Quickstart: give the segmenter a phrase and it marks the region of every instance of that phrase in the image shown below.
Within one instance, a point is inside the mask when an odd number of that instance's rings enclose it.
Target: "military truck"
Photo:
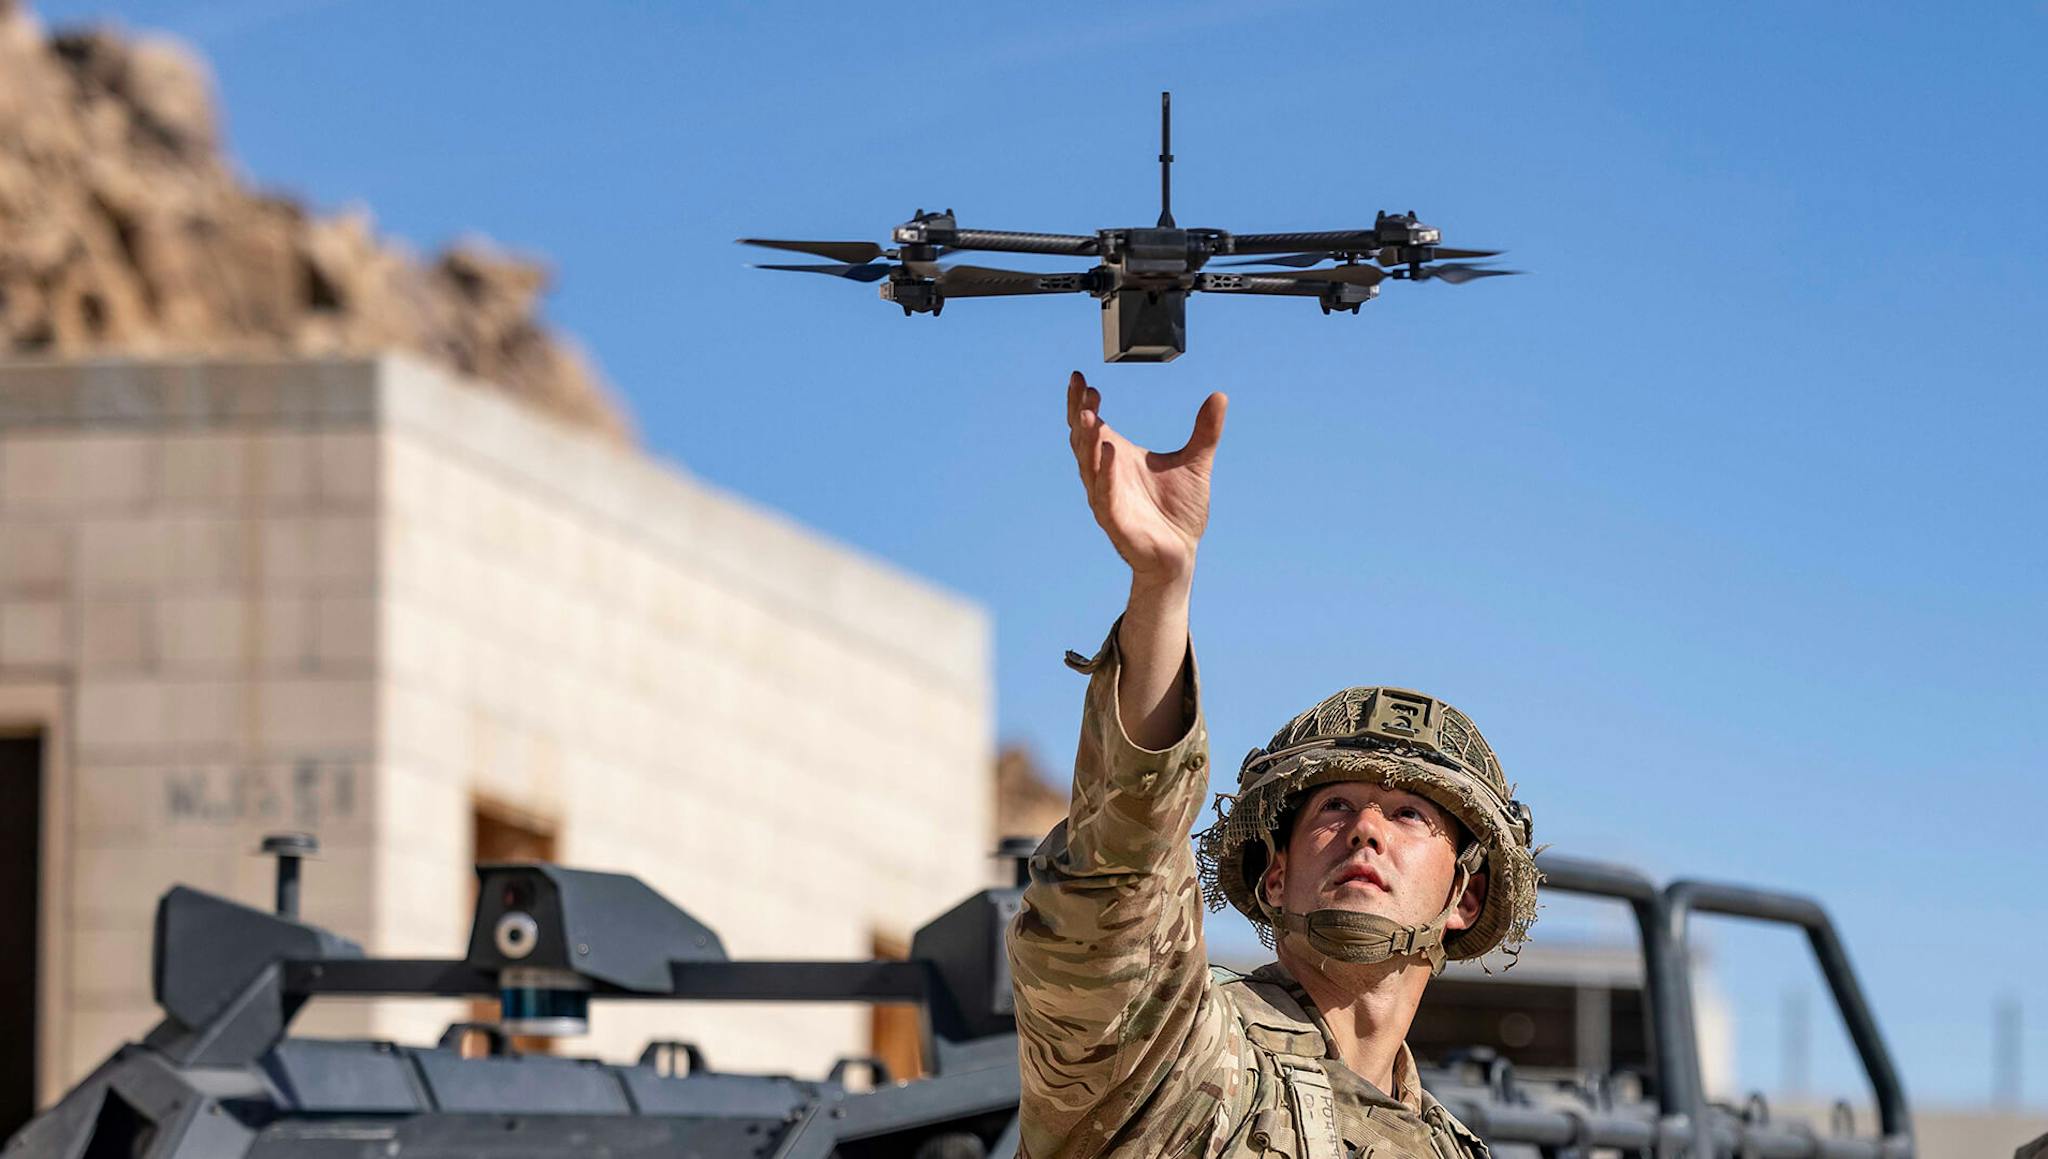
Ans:
[[[298,915],[299,860],[311,843],[283,836],[265,844],[279,859],[274,912],[178,886],[162,897],[156,914],[152,982],[163,1020],[140,1041],[126,1045],[9,1141],[7,1155],[87,1159],[536,1159],[569,1156],[800,1159],[1008,1159],[1017,1152],[1019,1082],[1004,929],[1019,907],[1029,842],[1005,842],[1019,884],[978,892],[920,929],[906,961],[748,961],[731,959],[715,932],[633,877],[534,863],[482,864],[471,938],[459,959],[380,959]],[[1545,854],[1546,889],[1607,898],[1628,906],[1640,936],[1651,1061],[1644,1073],[1518,1079],[1510,1059],[1486,1050],[1455,1055],[1422,1071],[1428,1088],[1505,1159],[1593,1159],[1598,1156],[1745,1156],[1904,1159],[1915,1149],[1905,1097],[1858,982],[1824,909],[1796,895],[1690,880],[1661,887],[1625,868]],[[1788,923],[1805,931],[1876,1094],[1878,1133],[1857,1136],[1845,1114],[1825,1136],[1800,1123],[1773,1123],[1759,1098],[1740,1108],[1710,1103],[1702,1090],[1689,975],[1688,918],[1701,912]],[[513,1036],[584,1032],[593,1004],[688,1000],[914,1002],[922,1009],[924,1076],[899,1081],[875,1058],[841,1058],[818,1079],[712,1070],[690,1042],[653,1041],[632,1065],[517,1051]],[[293,1037],[292,1019],[311,999],[336,995],[496,999],[500,1017],[491,1024],[457,1023],[433,1046]]]

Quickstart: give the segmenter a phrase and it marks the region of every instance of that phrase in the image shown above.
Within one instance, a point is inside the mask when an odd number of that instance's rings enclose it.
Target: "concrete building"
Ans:
[[[268,831],[307,829],[325,850],[306,870],[305,914],[385,955],[458,956],[467,937],[475,858],[529,855],[636,874],[718,930],[736,957],[862,957],[903,947],[913,929],[986,881],[994,799],[989,624],[979,608],[638,454],[576,433],[419,363],[392,357],[331,361],[0,364],[0,737],[10,832],[0,836],[0,910],[21,919],[0,1005],[34,1022],[0,1030],[5,1082],[48,1099],[154,1020],[148,976],[152,906],[175,881],[267,906],[272,866],[252,853]],[[596,1009],[591,1034],[564,1049],[615,1058],[654,1038],[694,1039],[716,1065],[821,1073],[835,1056],[874,1048],[868,1010],[638,1005]],[[460,1002],[314,1004],[300,1031],[427,1041],[468,1010]]]

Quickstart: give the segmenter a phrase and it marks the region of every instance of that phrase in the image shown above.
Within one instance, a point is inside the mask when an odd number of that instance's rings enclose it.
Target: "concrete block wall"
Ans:
[[[432,849],[434,835],[464,823],[474,797],[556,825],[564,863],[632,872],[716,928],[736,957],[867,957],[876,933],[902,938],[986,881],[993,801],[988,626],[977,608],[646,459],[627,458],[411,362],[392,361],[384,367],[382,681],[384,842],[379,849],[380,943],[413,954],[461,943],[471,875]],[[820,1074],[836,1055],[869,1050],[864,1009],[637,1005],[598,1010],[580,1052],[632,1058],[650,1038],[692,1038],[719,1067],[779,1067]],[[411,1038],[444,1024],[440,1013],[392,1010],[379,1033]]]
[[[395,358],[343,362],[22,364],[0,367],[0,718],[40,703],[55,734],[45,812],[45,1089],[69,1081],[154,1019],[147,989],[149,912],[174,880],[264,903],[271,867],[250,854],[265,831],[312,828],[326,852],[306,873],[308,916],[389,955],[456,955],[467,937],[473,816],[479,800],[553,830],[563,862],[636,873],[719,929],[736,955],[864,957],[875,934],[901,937],[987,879],[991,752],[988,624],[975,607],[639,455],[568,433],[502,397]],[[867,1049],[864,1011],[638,1006],[599,1011],[592,1036],[566,1049],[622,1057],[653,1036],[697,1039],[717,1064],[821,1071],[834,1055]],[[315,1003],[300,1030],[427,1040],[463,1011],[459,1003]]]
[[[322,428],[256,407],[208,414],[189,367],[43,367],[0,371],[0,688],[53,690],[69,718],[59,786],[45,785],[46,807],[44,897],[55,971],[45,970],[44,1088],[69,1080],[155,1020],[148,987],[150,920],[158,894],[182,880],[254,901],[265,897],[269,868],[251,854],[266,831],[294,827],[318,829],[334,871],[315,874],[307,897],[342,933],[361,938],[373,929],[369,883],[371,794],[375,791],[375,656],[333,626],[371,606],[376,589],[376,436],[369,428]],[[313,1014],[309,1030],[347,1033],[367,1030],[367,1012],[338,1007]],[[367,367],[309,382],[306,392],[368,390]]]

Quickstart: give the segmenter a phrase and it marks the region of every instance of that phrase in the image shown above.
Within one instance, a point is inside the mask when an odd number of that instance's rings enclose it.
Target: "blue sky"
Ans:
[[[1303,706],[1348,683],[1396,683],[1434,691],[1472,712],[1535,807],[1541,840],[1664,875],[1729,878],[1815,893],[1836,913],[1914,1098],[1974,1102],[1989,1091],[1993,1001],[2016,995],[2026,1011],[2027,1099],[2048,1106],[2048,794],[2044,774],[2044,322],[2048,5],[1464,5],[1427,15],[1342,3],[958,6],[322,3],[317,0],[43,1],[49,22],[106,14],[190,39],[217,70],[232,147],[249,174],[332,209],[356,201],[423,250],[470,230],[549,257],[560,275],[549,315],[585,343],[635,410],[648,445],[693,472],[974,597],[995,614],[1000,729],[1062,764],[1082,689],[1057,657],[1096,642],[1121,603],[1120,567],[1086,515],[1062,437],[1061,384],[1079,366],[1105,391],[1107,417],[1142,441],[1176,446],[1205,391],[1233,393],[1194,614],[1220,768]],[[954,207],[965,225],[1081,232],[1156,216],[1156,93],[1174,90],[1179,223],[1247,230],[1342,227],[1413,207],[1457,245],[1505,246],[1527,278],[1393,287],[1359,316],[1324,317],[1307,301],[1196,299],[1187,356],[1168,366],[1103,366],[1094,304],[1075,298],[955,303],[942,319],[904,318],[864,286],[746,269],[738,235],[880,239],[915,208]],[[1777,1081],[1776,1011],[1812,971],[1769,937],[1729,927],[1714,939],[1748,1083]],[[1823,1085],[1847,1076],[1817,1053]]]

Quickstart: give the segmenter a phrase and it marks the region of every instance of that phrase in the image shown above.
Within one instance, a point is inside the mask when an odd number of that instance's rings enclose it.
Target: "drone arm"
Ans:
[[[1093,271],[1080,273],[1042,274],[963,265],[946,268],[938,280],[938,289],[947,298],[1013,296],[1091,291],[1094,283]]]
[[[1382,244],[1374,231],[1340,231],[1244,234],[1231,234],[1229,247],[1220,252],[1235,254],[1286,253],[1297,251],[1324,251],[1342,253],[1361,253],[1377,249]]]
[[[1274,276],[1203,273],[1196,276],[1193,288],[1195,291],[1263,295],[1321,297],[1332,292],[1337,283],[1296,278]]]
[[[1100,251],[1100,243],[1095,236],[967,229],[955,230],[951,239],[943,242],[952,249],[1085,256],[1097,255]]]

